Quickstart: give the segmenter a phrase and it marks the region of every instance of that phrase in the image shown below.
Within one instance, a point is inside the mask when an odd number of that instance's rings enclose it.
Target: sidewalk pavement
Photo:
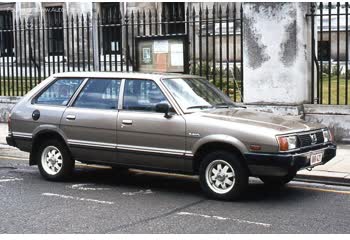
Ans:
[[[350,185],[350,145],[338,144],[337,156],[326,164],[319,166],[315,167],[312,171],[304,170],[299,171],[297,175],[296,180],[316,182],[331,184]],[[16,148],[11,147],[6,144],[6,138],[8,130],[7,124],[3,123],[0,123],[0,156],[4,156],[14,158],[28,159],[30,154],[20,151]]]

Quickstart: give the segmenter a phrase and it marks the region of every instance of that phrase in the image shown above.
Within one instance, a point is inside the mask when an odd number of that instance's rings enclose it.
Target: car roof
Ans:
[[[82,78],[80,77],[86,78],[90,77],[99,78],[134,78],[149,79],[153,79],[155,80],[163,78],[185,78],[183,77],[190,78],[188,77],[195,78],[199,78],[199,76],[185,74],[173,73],[149,73],[129,72],[66,72],[62,73],[58,73],[51,75],[54,77],[71,77]]]

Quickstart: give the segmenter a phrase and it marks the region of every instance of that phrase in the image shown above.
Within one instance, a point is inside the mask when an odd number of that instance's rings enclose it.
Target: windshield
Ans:
[[[205,79],[193,78],[175,78],[173,79],[163,79],[162,81],[167,88],[174,97],[181,107],[186,112],[191,112],[195,109],[204,109],[218,107],[226,107],[233,106],[233,102],[227,97],[219,90],[217,89]]]

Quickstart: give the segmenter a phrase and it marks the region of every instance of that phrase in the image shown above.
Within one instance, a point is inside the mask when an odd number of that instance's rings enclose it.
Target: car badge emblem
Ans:
[[[312,134],[310,135],[311,139],[311,144],[316,144],[317,142],[317,138],[316,134]]]

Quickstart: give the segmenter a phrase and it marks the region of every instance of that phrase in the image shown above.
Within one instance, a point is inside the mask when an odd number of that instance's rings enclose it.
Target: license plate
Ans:
[[[323,154],[323,152],[321,152],[317,153],[311,154],[310,161],[310,165],[312,166],[318,164],[322,162]]]

